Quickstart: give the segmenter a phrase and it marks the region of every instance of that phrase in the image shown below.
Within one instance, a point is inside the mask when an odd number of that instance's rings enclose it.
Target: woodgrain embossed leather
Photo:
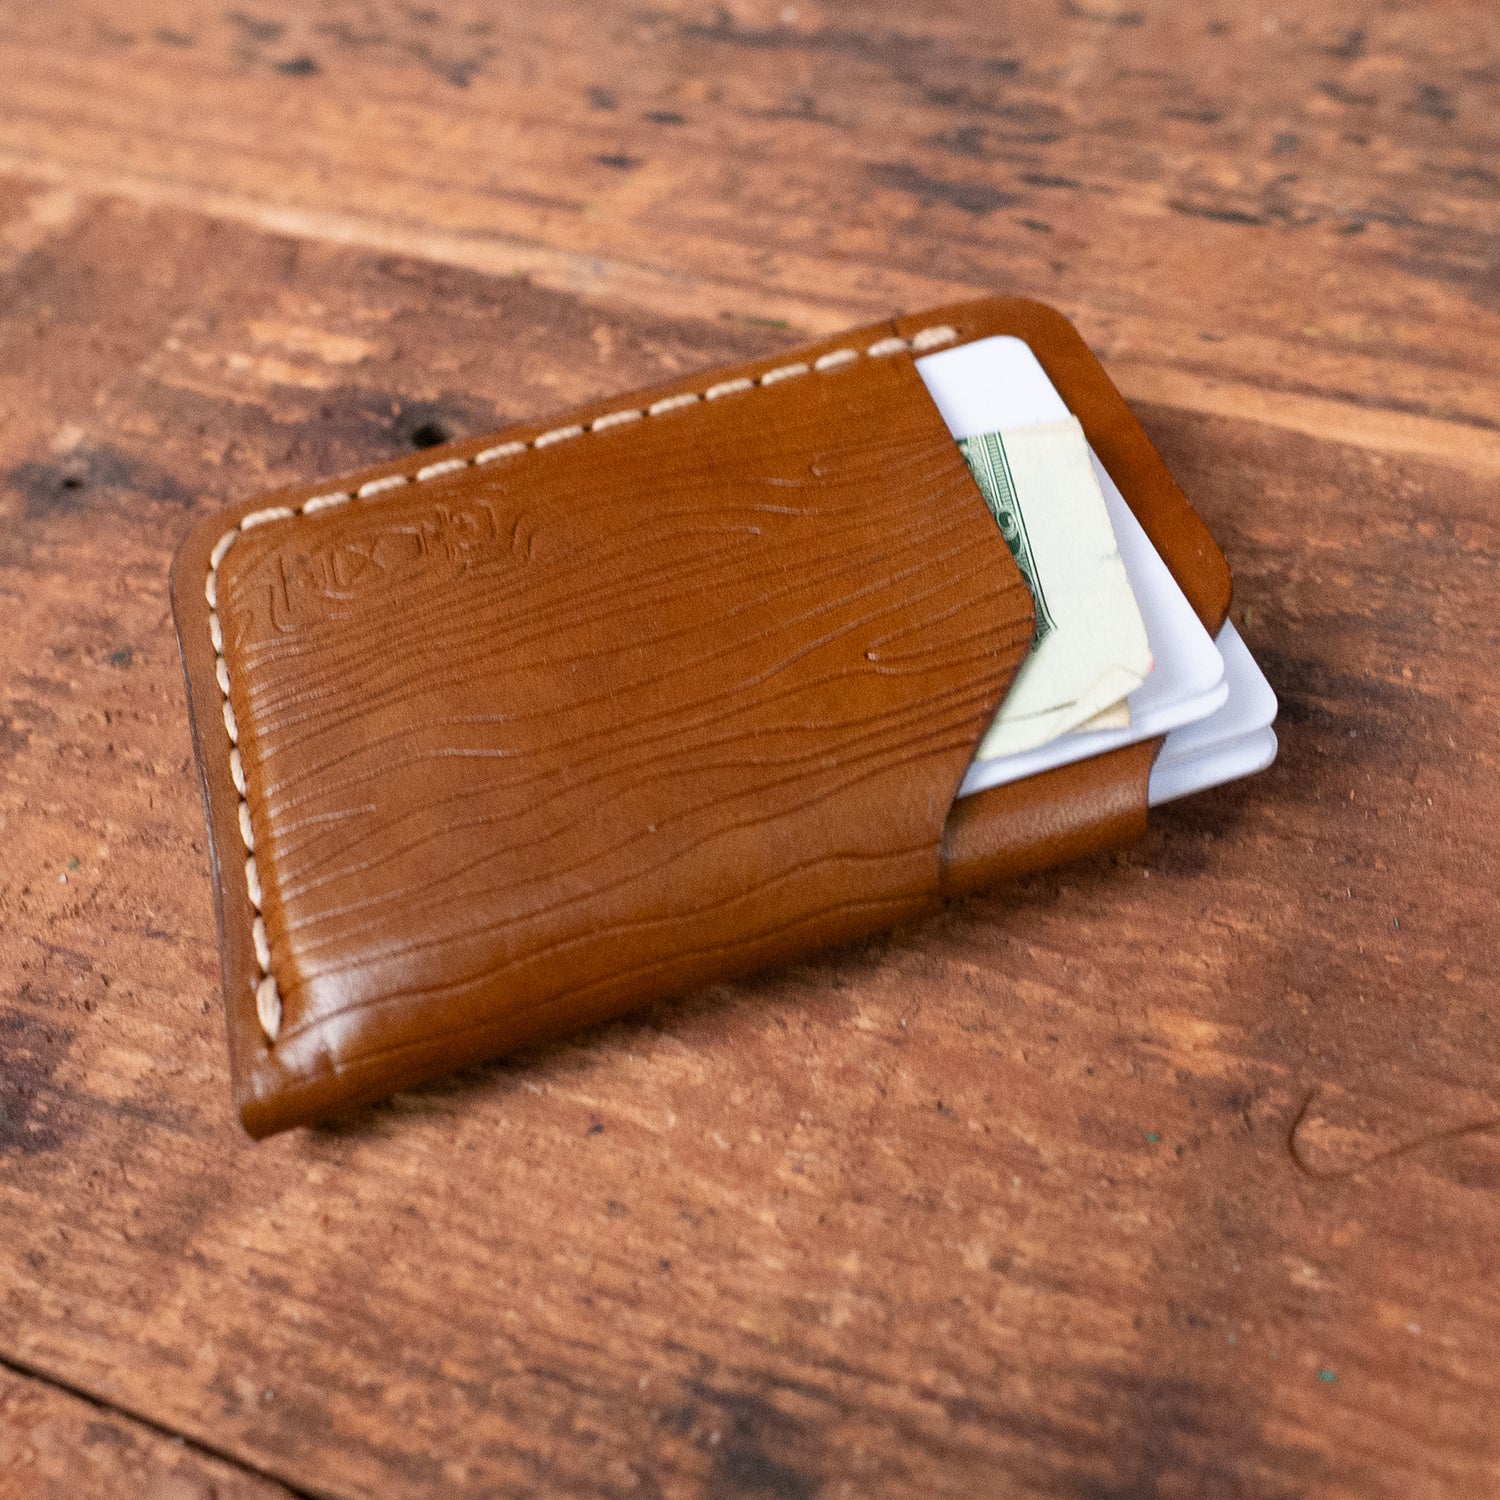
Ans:
[[[254,1135],[314,1120],[448,1070],[660,997],[882,927],[952,893],[1113,836],[1143,820],[1149,749],[953,802],[957,785],[1031,638],[1031,600],[911,359],[934,328],[960,339],[1022,329],[1205,617],[1227,604],[1227,570],[1097,363],[1058,314],[997,299],[865,329],[787,355],[593,405],[557,419],[376,469],[341,486],[291,491],[202,521],[179,552],[172,585],[211,836],[236,1100]]]

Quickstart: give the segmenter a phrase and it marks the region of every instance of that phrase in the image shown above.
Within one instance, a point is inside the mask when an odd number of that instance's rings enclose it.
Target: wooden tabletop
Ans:
[[[1500,1493],[1500,920],[1500,379],[1500,13],[1490,1],[1117,1],[659,0],[647,7],[436,0],[253,0],[229,9],[170,0],[0,0],[0,1495],[812,1497],[1485,1496]],[[193,517],[227,502],[887,314],[997,290],[1056,303],[1091,341],[1231,559],[1238,625],[1281,696],[1281,759],[1258,779],[1160,811],[1145,842],[948,908],[940,917],[405,1096],[338,1126],[250,1144],[231,1115],[204,830],[165,586],[171,553]]]

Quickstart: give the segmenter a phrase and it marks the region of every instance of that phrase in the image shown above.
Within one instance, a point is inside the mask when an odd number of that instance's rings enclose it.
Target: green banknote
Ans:
[[[961,439],[960,448],[1035,602],[1036,632],[1033,644],[978,752],[985,759],[1032,749],[1064,733],[1086,729],[1128,726],[1127,695],[1142,683],[1153,665],[1144,625],[1127,577],[1081,426],[1072,418]]]
[[[1019,503],[1007,460],[1002,433],[993,432],[959,440],[960,449],[1012,554],[1032,596],[1035,608],[1035,641],[1040,642],[1053,628],[1042,581],[1038,575],[1024,515]]]

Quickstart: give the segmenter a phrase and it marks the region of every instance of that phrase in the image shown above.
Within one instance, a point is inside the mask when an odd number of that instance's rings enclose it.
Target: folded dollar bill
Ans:
[[[1153,663],[1143,620],[1130,586],[1080,423],[1070,417],[961,439],[960,448],[1032,594],[1035,605],[1035,642],[978,751],[979,759],[991,759],[1036,747],[1073,730],[1129,726],[1127,695],[1142,684]]]

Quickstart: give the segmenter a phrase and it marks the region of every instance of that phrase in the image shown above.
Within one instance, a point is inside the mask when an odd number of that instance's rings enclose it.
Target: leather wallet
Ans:
[[[958,800],[955,792],[1032,639],[1032,605],[1024,581],[913,363],[925,351],[999,333],[1026,339],[1208,629],[1223,623],[1230,589],[1227,564],[1097,361],[1061,314],[1031,301],[991,298],[865,327],[794,352],[648,389],[370,470],[338,484],[293,489],[202,519],[177,553],[172,589],[211,843],[235,1097],[253,1136],[319,1120],[442,1073],[663,997],[870,932],[1003,878],[1120,842],[1144,828],[1153,743],[1141,744]]]

